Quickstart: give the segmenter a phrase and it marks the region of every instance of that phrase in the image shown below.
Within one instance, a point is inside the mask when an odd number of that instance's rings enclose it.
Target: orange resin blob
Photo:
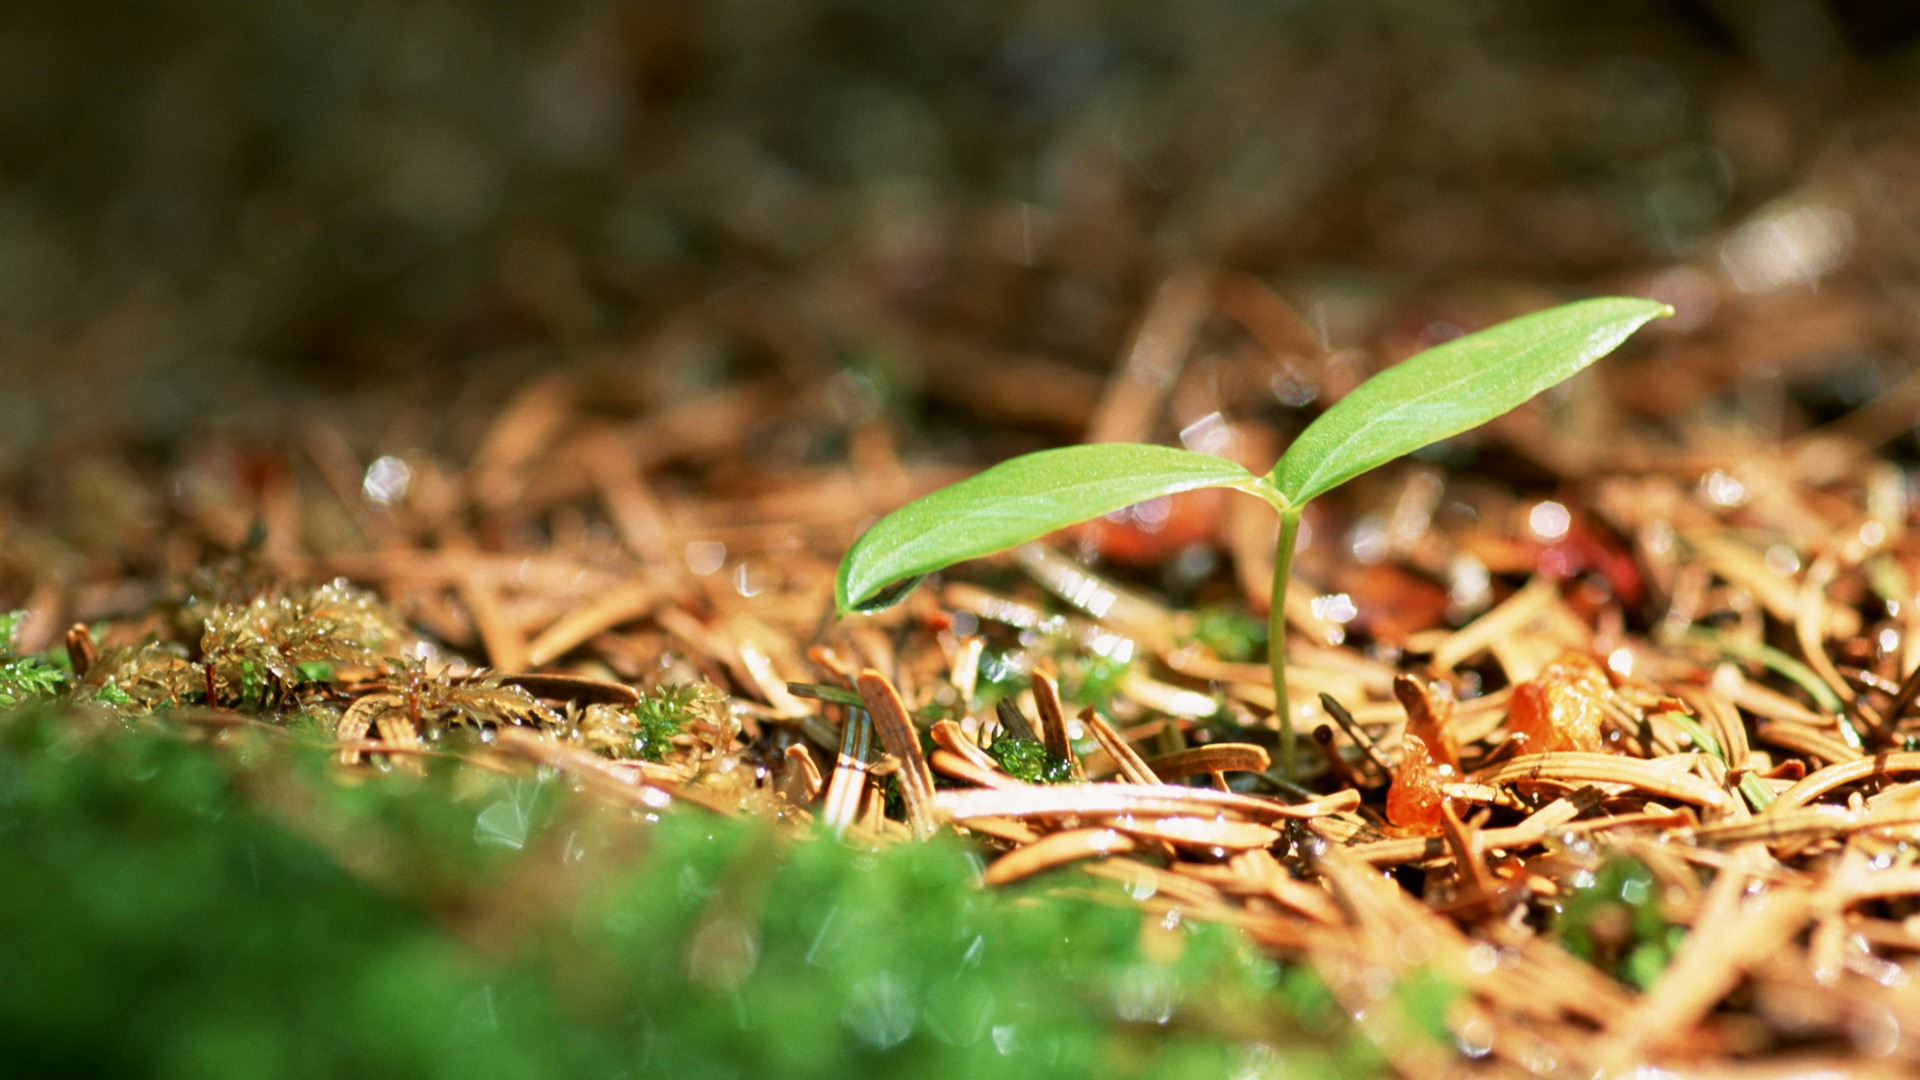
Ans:
[[[1441,825],[1446,797],[1441,788],[1441,783],[1455,779],[1455,770],[1436,762],[1424,739],[1410,733],[1403,736],[1401,755],[1386,797],[1386,816],[1392,824],[1408,829],[1429,832]]]
[[[1562,751],[1597,751],[1601,745],[1602,706],[1613,690],[1605,669],[1591,656],[1569,651],[1545,666],[1534,678],[1515,687],[1508,718],[1509,737],[1522,755]]]

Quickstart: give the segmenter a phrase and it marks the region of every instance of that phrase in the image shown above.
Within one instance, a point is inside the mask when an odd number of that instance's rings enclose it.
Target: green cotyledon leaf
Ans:
[[[1323,413],[1288,448],[1267,478],[1290,505],[1296,507],[1362,473],[1408,453],[1491,420],[1562,381],[1608,353],[1649,320],[1673,314],[1667,305],[1639,298],[1609,297],[1575,302],[1511,320],[1426,350],[1374,376]]]
[[[997,552],[1142,501],[1198,488],[1223,487],[1256,492],[1263,482],[1233,461],[1169,447],[1124,443],[1073,446],[1038,452],[1006,461],[890,513],[863,534],[842,560],[835,595],[840,612],[877,610],[901,598],[914,581],[951,564]]]

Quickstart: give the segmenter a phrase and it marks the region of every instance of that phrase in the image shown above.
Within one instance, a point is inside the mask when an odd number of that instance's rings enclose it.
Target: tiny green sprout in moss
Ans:
[[[1259,618],[1236,606],[1212,605],[1195,611],[1193,624],[1189,633],[1190,640],[1203,646],[1222,659],[1237,662],[1252,661],[1264,654],[1267,641],[1267,627]]]
[[[952,564],[1002,551],[1143,501],[1207,487],[1240,491],[1266,503],[1279,517],[1270,608],[1268,662],[1275,693],[1281,775],[1296,776],[1293,719],[1287,688],[1283,603],[1303,510],[1309,501],[1373,468],[1489,421],[1564,380],[1611,351],[1650,319],[1672,314],[1672,308],[1650,300],[1614,297],[1585,300],[1518,318],[1431,348],[1370,378],[1310,423],[1263,476],[1224,458],[1164,446],[1124,443],[1079,445],[1025,454],[893,511],[861,536],[842,559],[836,583],[836,605],[842,614],[874,611],[899,601],[924,576]]]
[[[38,699],[50,698],[60,693],[64,687],[68,674],[60,667],[41,656],[21,656],[16,651],[15,639],[26,612],[16,610],[0,615],[0,707],[10,707]]]
[[[882,811],[884,816],[895,821],[907,821],[907,813],[898,771],[887,773],[881,780],[879,785],[882,797]]]
[[[703,682],[664,684],[644,696],[630,711],[637,724],[633,736],[635,754],[650,761],[661,762],[672,747],[673,740],[691,721],[712,719],[722,700],[718,690]]]
[[[1033,739],[1003,736],[986,748],[986,752],[1010,777],[1030,783],[1055,784],[1065,782],[1071,778],[1070,764],[1064,759],[1049,752],[1043,744]]]
[[[269,683],[266,670],[263,664],[253,660],[242,660],[238,665],[240,676],[240,701],[243,706],[262,708],[269,704]]]
[[[1685,928],[1669,922],[1662,909],[1659,883],[1644,863],[1630,857],[1616,856],[1601,864],[1589,886],[1575,890],[1566,901],[1553,927],[1556,935],[1569,952],[1606,971],[1623,982],[1642,990],[1649,988],[1674,955],[1685,935]]]
[[[134,700],[128,693],[110,682],[98,688],[94,696],[95,700],[104,703],[114,705],[134,705]]]
[[[1094,653],[1073,653],[1061,659],[1061,693],[1065,699],[1083,705],[1090,705],[1104,714],[1108,712],[1114,699],[1118,695],[1120,683],[1131,666],[1131,660]]]

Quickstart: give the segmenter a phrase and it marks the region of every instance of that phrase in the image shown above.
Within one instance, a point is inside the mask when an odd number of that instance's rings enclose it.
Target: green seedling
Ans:
[[[1276,511],[1280,522],[1268,623],[1269,661],[1276,698],[1282,774],[1293,777],[1295,752],[1286,680],[1283,603],[1302,511],[1310,500],[1371,469],[1497,417],[1587,367],[1652,319],[1673,313],[1665,304],[1637,298],[1597,298],[1534,313],[1426,350],[1368,380],[1309,424],[1263,477],[1223,458],[1163,446],[1122,443],[1083,445],[1037,452],[1007,461],[892,512],[866,531],[849,550],[839,567],[836,598],[840,613],[877,611],[898,601],[924,576],[954,563],[995,553],[1146,500],[1205,487],[1232,488],[1260,499]]]

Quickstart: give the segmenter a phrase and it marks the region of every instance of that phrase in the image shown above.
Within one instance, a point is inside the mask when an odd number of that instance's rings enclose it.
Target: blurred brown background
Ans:
[[[1720,360],[1767,376],[1838,356],[1845,377],[1807,397],[1869,395],[1903,370],[1920,208],[1912,109],[1920,15],[1913,6],[1817,2],[1424,2],[899,4],[882,2],[508,3],[175,0],[141,5],[11,0],[0,16],[0,468],[30,486],[37,461],[106,436],[158,450],[209,429],[271,437],[300,416],[327,415],[367,455],[408,441],[470,449],[482,418],[528,373],[557,365],[595,372],[612,407],[652,409],[749,373],[814,387],[846,368],[839,395],[901,394],[932,439],[1000,408],[953,371],[1036,371],[1054,391],[1000,394],[1042,440],[1076,437],[1073,396],[1114,365],[1164,276],[1187,264],[1252,275],[1329,349],[1376,342],[1400,352],[1445,326],[1504,315],[1586,288],[1660,292],[1693,328],[1746,309],[1793,313],[1789,345]],[[395,432],[385,402],[431,406]]]

